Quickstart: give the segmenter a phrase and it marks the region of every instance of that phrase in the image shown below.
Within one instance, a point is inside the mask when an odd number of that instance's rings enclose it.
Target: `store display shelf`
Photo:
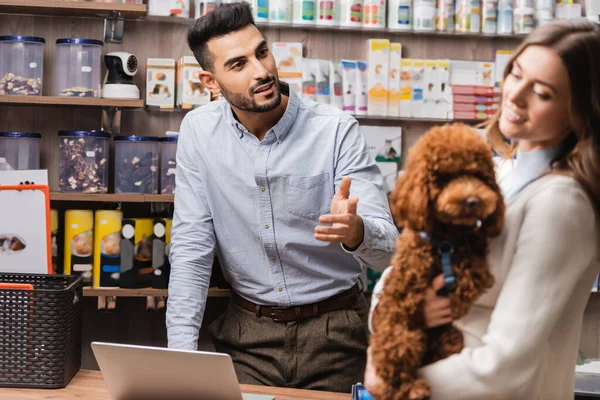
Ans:
[[[66,193],[51,193],[50,198],[53,201],[91,202],[112,202],[131,203],[154,202],[174,202],[174,195],[162,194],[110,194]]]
[[[102,108],[106,107],[127,108],[139,108],[144,106],[144,100],[121,100],[115,99],[93,98],[62,97],[60,96],[26,96],[4,95],[0,97],[0,106],[37,106],[60,107],[97,107]]]
[[[84,297],[100,297],[104,296],[119,297],[167,297],[168,293],[167,289],[140,288],[138,289],[114,288],[102,288],[84,287],[83,291]],[[227,289],[209,288],[208,297],[229,297],[231,292]]]
[[[124,4],[110,3],[88,2],[78,2],[59,0],[0,0],[0,14],[18,14],[29,15],[52,16],[95,17],[94,18],[114,17],[118,14],[122,17],[128,19],[135,19],[140,18],[146,15],[147,6],[143,4]]]
[[[356,27],[304,25],[284,23],[279,23],[257,22],[256,25],[262,29],[302,30],[308,31],[329,32],[341,32],[346,33],[351,32],[396,35],[445,37],[483,39],[506,39],[519,40],[523,39],[526,35],[510,34],[495,34],[473,33],[449,32],[429,31],[397,30],[386,28],[370,28]],[[194,23],[195,19],[191,18],[184,18],[173,16],[168,16],[164,17],[158,16],[146,16],[143,21],[154,22],[161,22],[188,25]]]

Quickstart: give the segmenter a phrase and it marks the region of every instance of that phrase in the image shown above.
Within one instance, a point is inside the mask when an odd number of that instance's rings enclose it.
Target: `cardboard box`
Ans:
[[[279,78],[283,81],[289,84],[291,89],[295,91],[296,93],[301,94],[303,89],[303,67],[302,65],[303,59],[302,55],[303,51],[302,43],[286,42],[274,42],[272,45],[272,52],[276,62]]]
[[[389,87],[388,83],[389,77],[389,56],[390,42],[386,39],[368,39],[367,44],[368,86],[368,100],[367,111],[368,115],[386,116],[388,105],[388,93]]]
[[[451,68],[450,81],[451,85],[463,85],[486,86],[494,86],[495,80],[496,78],[494,72],[494,63],[474,61],[463,61],[451,60]]]
[[[146,106],[156,106],[162,108],[174,108],[175,104],[175,73],[176,63],[174,59],[164,58],[149,58],[147,61],[146,99]]]
[[[199,73],[203,70],[202,69],[195,58],[191,56],[184,56],[178,61],[177,68],[177,106],[185,109],[189,109],[208,104],[211,98],[211,93],[201,82]]]
[[[390,43],[390,49],[389,80],[388,85],[389,85],[388,108],[388,116],[400,116],[400,83],[401,55],[402,47],[400,43]]]
[[[412,71],[413,59],[402,59],[401,61],[400,80],[400,117],[411,117],[412,93]]]
[[[425,60],[413,60],[412,73],[412,85],[411,108],[411,116],[417,118],[425,118],[424,98],[425,86]]]

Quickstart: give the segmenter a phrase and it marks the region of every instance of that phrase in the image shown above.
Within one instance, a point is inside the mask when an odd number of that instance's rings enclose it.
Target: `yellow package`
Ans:
[[[94,276],[93,283],[94,287],[119,287],[120,267],[120,250],[121,234],[122,212],[117,210],[101,210],[96,212],[95,217],[94,240]]]
[[[89,210],[67,210],[65,213],[65,230],[64,253],[64,273],[68,275],[81,275],[85,285],[92,285],[93,245],[93,228],[94,222],[93,211]]]

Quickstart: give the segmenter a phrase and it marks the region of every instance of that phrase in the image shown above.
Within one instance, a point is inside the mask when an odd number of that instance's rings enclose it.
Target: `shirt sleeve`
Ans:
[[[344,251],[353,255],[356,260],[363,265],[379,269],[387,267],[395,250],[395,241],[398,235],[398,230],[395,225],[392,218],[387,197],[383,187],[383,178],[381,172],[369,154],[364,135],[360,132],[358,122],[353,118],[341,121],[338,134],[337,154],[335,169],[335,186],[337,190],[342,179],[346,176],[351,177],[351,186],[350,195],[359,199],[357,213],[361,216],[364,226],[364,238],[359,247],[351,251],[342,244]]]
[[[170,252],[171,273],[168,291],[169,292],[166,319],[169,348],[193,350],[197,349],[198,338],[205,308],[214,257],[214,251],[216,242],[212,216],[205,195],[205,190],[198,167],[198,156],[195,152],[194,132],[186,118],[181,126],[176,158],[176,190]]]
[[[529,398],[537,398],[530,385],[543,361],[544,348],[557,322],[579,287],[585,286],[596,253],[597,235],[593,208],[581,190],[574,190],[572,185],[556,185],[539,193],[529,201],[517,240],[515,254],[495,307],[481,347],[463,349],[460,353],[420,369],[420,375],[428,381],[432,390],[432,398],[438,399]],[[569,310],[578,313],[584,310]]]

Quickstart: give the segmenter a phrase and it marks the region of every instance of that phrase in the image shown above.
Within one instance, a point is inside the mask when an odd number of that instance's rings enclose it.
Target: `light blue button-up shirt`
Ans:
[[[361,272],[361,264],[381,268],[389,265],[398,233],[391,216],[380,171],[370,156],[356,119],[332,107],[302,100],[291,90],[287,108],[279,122],[260,141],[236,120],[227,101],[216,101],[188,113],[181,124],[177,155],[175,207],[172,231],[170,258],[172,268],[169,289],[167,320],[169,348],[195,349],[205,307],[214,253],[218,254],[225,278],[239,295],[257,304],[287,307],[318,302],[350,288],[356,283]],[[354,252],[345,251],[343,245],[318,241],[313,237],[319,216],[329,212],[331,200],[343,176],[351,176],[351,196],[359,197],[358,212],[364,223],[364,241]],[[282,93],[290,90],[282,83]]]

